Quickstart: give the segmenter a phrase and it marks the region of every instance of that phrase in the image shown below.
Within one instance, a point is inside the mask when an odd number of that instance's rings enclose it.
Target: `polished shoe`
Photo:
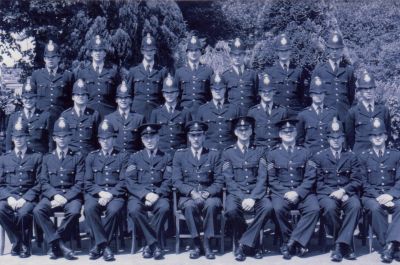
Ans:
[[[336,262],[341,262],[343,259],[343,253],[342,253],[343,251],[340,243],[336,243],[338,244],[335,244],[335,248],[331,255],[331,261]]]
[[[147,246],[144,247],[142,255],[144,257],[142,258],[149,259],[153,257],[153,253],[151,247],[147,245]]]
[[[31,256],[31,251],[30,247],[24,244],[21,244],[19,256],[21,258],[27,258]]]
[[[199,246],[195,246],[191,251],[190,249],[190,253],[189,255],[190,259],[198,259],[200,257],[201,253],[202,252],[200,247]]]
[[[205,237],[204,238],[204,250],[206,259],[215,259],[215,255],[211,249],[210,244],[210,239]]]
[[[74,251],[66,246],[64,242],[60,241],[59,242],[59,249],[60,249],[62,254],[65,259],[70,260],[74,260],[78,258],[74,255]]]
[[[21,244],[22,243],[18,242],[13,244],[12,245],[10,254],[13,256],[18,256],[20,252]]]
[[[156,260],[160,260],[164,258],[164,253],[163,249],[158,246],[156,246],[153,252],[154,259]]]
[[[291,240],[286,244],[284,244],[281,248],[281,252],[283,256],[284,259],[289,260],[293,257],[291,256],[294,255],[296,248],[296,242],[292,240]]]
[[[357,258],[357,257],[353,249],[350,245],[346,244],[344,244],[344,258],[348,260],[356,260]]]
[[[109,246],[107,246],[104,248],[103,255],[103,259],[106,261],[113,261],[115,260],[113,252]]]
[[[395,251],[393,243],[388,243],[384,248],[384,249],[381,255],[381,261],[385,263],[391,263],[393,260]]]
[[[244,252],[244,248],[243,245],[240,244],[235,250],[234,256],[235,254],[235,260],[238,261],[242,262],[243,261],[246,259],[246,256]]]
[[[300,257],[304,257],[308,252],[309,251],[308,248],[304,247],[299,244],[298,244],[296,252],[297,252],[297,256]]]
[[[89,259],[91,260],[95,260],[99,258],[103,255],[103,251],[102,248],[96,245],[96,246],[93,247],[89,252]]]
[[[263,257],[263,251],[259,248],[255,249],[255,251],[254,258],[257,259],[262,259]]]
[[[58,254],[57,251],[56,247],[52,245],[50,245],[48,251],[47,250],[47,255],[48,255],[50,259],[54,260],[58,258],[60,256],[56,255]]]

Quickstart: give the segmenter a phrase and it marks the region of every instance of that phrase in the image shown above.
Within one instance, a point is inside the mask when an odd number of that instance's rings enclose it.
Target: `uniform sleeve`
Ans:
[[[305,133],[306,135],[305,126],[305,120],[303,116],[303,114],[302,112],[298,114],[298,122],[296,126],[297,128],[297,140],[296,140],[298,145],[304,145],[305,139]]]
[[[73,158],[76,160],[75,171],[75,182],[74,184],[68,191],[64,196],[69,201],[76,198],[81,194],[83,186],[84,178],[84,159],[82,155],[77,155]]]
[[[351,162],[350,160],[351,166],[351,170],[350,179],[349,183],[345,186],[343,188],[346,192],[347,194],[351,196],[352,195],[357,194],[361,186],[362,181],[362,177],[360,169],[360,164],[358,159],[354,153],[351,157]]]
[[[182,158],[183,152],[177,151],[174,156],[173,161],[172,174],[173,186],[182,194],[186,196],[189,196],[191,192],[194,188],[190,185],[184,183],[183,179],[183,175],[182,162],[184,160],[184,156]]]
[[[128,158],[128,154],[126,153],[120,153],[119,152],[118,157],[120,168],[119,181],[110,191],[111,195],[112,193],[114,197],[119,197],[124,195],[125,193],[125,171],[126,165]]]
[[[362,186],[363,196],[375,198],[379,196],[379,194],[375,188],[369,183],[368,178],[368,169],[367,162],[368,160],[367,156],[361,155],[360,158],[360,169],[362,177]]]
[[[126,187],[129,193],[134,196],[141,200],[143,200],[145,197],[149,192],[149,191],[145,189],[144,185],[141,185],[138,180],[138,175],[139,173],[137,169],[138,167],[136,160],[137,153],[132,155],[131,155],[126,166],[125,173],[125,177]]]
[[[94,155],[90,154],[89,154],[86,159],[85,163],[85,167],[84,184],[85,192],[89,193],[90,195],[95,196],[101,191],[102,191],[101,187],[96,184],[95,181],[93,172],[92,167],[93,167]]]
[[[227,190],[229,194],[232,194],[240,198],[241,200],[245,199],[245,195],[244,193],[240,188],[237,182],[235,181],[233,167],[231,160],[230,161],[228,152],[224,151],[223,150],[222,157],[222,174],[224,178],[226,184]]]
[[[316,184],[316,191],[318,195],[329,195],[334,191],[330,186],[325,184],[325,176],[324,172],[323,159],[322,155],[321,155],[317,153],[317,154],[313,156],[312,160],[315,162],[316,168],[316,173],[317,177]]]
[[[216,196],[220,193],[224,183],[221,168],[222,170],[221,163],[221,158],[218,152],[216,152],[213,155],[214,173],[213,171],[214,176],[214,180],[213,182],[206,190],[212,197]]]
[[[278,174],[275,163],[275,156],[276,156],[274,151],[268,153],[267,158],[267,165],[268,179],[268,183],[273,193],[279,196],[283,196],[289,189],[285,187],[280,183]]]
[[[396,169],[395,182],[394,186],[390,189],[388,193],[396,199],[400,198],[400,157],[398,157],[396,165]]]
[[[266,193],[267,171],[267,165],[265,155],[263,151],[259,161],[257,180],[256,185],[252,191],[250,195],[251,198],[255,200],[260,199],[264,197]]]
[[[49,174],[48,169],[48,164],[47,166],[48,161],[48,157],[46,155],[43,159],[42,165],[42,169],[40,175],[40,180],[42,187],[42,195],[49,199],[50,200],[52,199],[54,195],[58,194],[57,190],[50,184]]]
[[[39,197],[41,190],[40,176],[42,167],[42,155],[38,154],[35,154],[36,165],[35,172],[35,182],[33,186],[28,190],[25,193],[22,197],[27,201],[31,201],[30,202],[34,201]]]
[[[0,158],[0,200],[2,200],[6,199],[12,195],[9,190],[8,187],[6,180],[6,176],[4,168],[4,162],[5,158],[6,157],[2,156]]]
[[[296,191],[301,199],[303,199],[311,192],[316,180],[316,167],[315,162],[311,160],[311,152],[307,151],[305,163],[305,170],[303,179],[302,183],[293,191]]]
[[[170,193],[171,189],[172,181],[172,157],[166,154],[165,157],[166,161],[166,165],[165,169],[163,173],[163,180],[160,186],[154,192],[164,197],[168,197]]]

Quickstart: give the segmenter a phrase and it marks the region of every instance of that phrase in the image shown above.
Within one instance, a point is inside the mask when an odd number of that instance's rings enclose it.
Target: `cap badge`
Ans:
[[[266,74],[265,74],[263,79],[263,83],[266,85],[269,85],[270,83],[270,79],[268,75]]]
[[[121,85],[120,90],[122,93],[126,93],[127,92],[127,88],[126,83],[124,80]]]
[[[370,82],[371,80],[371,78],[369,74],[367,72],[364,76],[364,81],[366,82]]]
[[[153,44],[152,43],[151,36],[148,32],[146,39],[146,43],[149,45]]]
[[[22,119],[20,116],[17,121],[17,122],[14,127],[15,129],[15,130],[19,131],[22,130]]]
[[[280,43],[282,44],[280,45],[287,45],[288,42],[285,36],[284,35],[281,39]]]
[[[64,119],[62,119],[64,118],[60,119],[58,126],[62,129],[66,127],[66,124]]]
[[[337,117],[334,117],[331,127],[333,131],[338,131],[340,128],[339,124],[336,118]]]
[[[166,85],[171,87],[173,85],[173,81],[171,77],[172,76],[168,76],[166,81]]]
[[[337,34],[334,34],[332,38],[332,40],[335,44],[336,43],[339,41],[339,38]]]
[[[101,129],[105,131],[108,130],[109,126],[107,120],[104,120],[101,126]]]
[[[95,43],[98,45],[102,44],[101,43],[101,39],[99,35],[96,35],[95,39]]]
[[[47,46],[47,50],[51,52],[54,51],[55,48],[52,40],[50,40]]]
[[[381,122],[380,122],[379,118],[375,118],[373,121],[373,127],[375,128],[379,128],[381,126]]]
[[[320,78],[319,77],[315,77],[315,85],[320,86],[322,85],[322,82]]]
[[[234,44],[235,47],[238,48],[241,46],[241,42],[239,38],[236,38]]]
[[[197,40],[195,36],[192,36],[190,41],[192,44],[196,44],[197,42]]]
[[[84,81],[81,79],[80,78],[77,82],[77,86],[81,88],[84,87]]]
[[[215,83],[220,83],[221,82],[221,78],[220,78],[219,74],[216,74],[215,78],[214,79]]]
[[[27,82],[25,87],[25,91],[26,91],[30,92],[32,89],[31,84],[30,86],[30,82]]]

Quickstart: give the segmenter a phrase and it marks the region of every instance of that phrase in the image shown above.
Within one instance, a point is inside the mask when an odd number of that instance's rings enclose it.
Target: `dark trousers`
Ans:
[[[25,245],[30,245],[30,235],[32,227],[32,221],[33,219],[32,212],[36,204],[28,201],[20,208],[15,211],[9,206],[6,200],[2,200],[0,203],[0,224],[5,230],[12,244],[17,244],[15,243],[21,242]]]
[[[193,199],[186,197],[181,197],[179,200],[179,208],[183,209],[184,214],[189,231],[193,239],[194,238],[199,237],[201,229],[203,226],[204,233],[204,237],[208,238],[215,237],[216,233],[217,225],[217,215],[222,207],[222,203],[220,198],[215,197],[211,197],[205,200],[204,204],[197,204]],[[203,222],[202,218],[203,216]]]
[[[235,238],[238,239],[240,238],[239,243],[251,247],[255,247],[257,242],[258,242],[260,230],[263,228],[267,220],[271,217],[273,210],[272,204],[269,198],[265,197],[259,200],[256,200],[254,207],[250,212],[250,213],[254,212],[254,219],[252,223],[247,227],[247,225],[244,216],[245,212],[242,207],[242,200],[238,197],[229,193],[226,200],[226,215],[227,221],[230,225]]]
[[[319,195],[318,198],[320,206],[322,210],[322,216],[326,224],[334,236],[336,243],[344,243],[351,246],[353,245],[353,237],[354,231],[358,223],[359,218],[361,211],[361,204],[359,199],[357,195],[350,196],[347,201],[343,202],[329,197],[325,195]],[[344,214],[342,220],[340,217],[342,209]]]
[[[71,236],[73,230],[73,226],[80,217],[80,212],[82,204],[81,199],[75,199],[67,203],[63,206],[51,208],[51,204],[49,198],[43,198],[35,208],[34,207],[33,214],[36,222],[42,229],[45,235],[46,241],[50,243],[56,240],[61,239],[64,241],[68,240]],[[60,225],[57,229],[51,219],[54,213],[55,212],[64,212],[65,215]]]
[[[363,204],[368,216],[371,221],[372,228],[382,246],[386,243],[395,242],[400,242],[400,200],[394,200],[394,207],[390,207],[382,206],[377,202],[375,198],[363,197],[362,200]],[[392,214],[392,221],[389,225],[388,221],[387,216],[388,213]]]
[[[129,216],[142,232],[145,238],[147,245],[150,245],[157,242],[161,244],[163,236],[163,233],[165,233],[164,226],[167,219],[170,208],[169,200],[165,198],[159,198],[153,205],[149,207],[145,205],[142,201],[135,197],[130,197],[127,205],[128,211]],[[147,211],[151,211],[153,215],[149,219],[147,215]]]
[[[302,246],[306,246],[311,238],[315,227],[319,217],[319,206],[317,198],[314,194],[310,194],[295,204],[289,203],[289,201],[280,196],[272,195],[272,203],[279,226],[283,242],[286,243],[290,240],[298,241]],[[300,210],[301,216],[294,230],[289,220],[291,220],[290,215],[290,211],[294,209]]]
[[[98,246],[102,244],[110,244],[114,233],[117,226],[117,221],[119,214],[122,209],[124,205],[124,198],[114,198],[105,206],[101,206],[98,202],[99,199],[87,194],[85,196],[84,208],[84,212],[86,220],[91,231],[91,235],[94,239],[96,245]],[[105,211],[105,216],[102,220],[101,216],[103,211]]]

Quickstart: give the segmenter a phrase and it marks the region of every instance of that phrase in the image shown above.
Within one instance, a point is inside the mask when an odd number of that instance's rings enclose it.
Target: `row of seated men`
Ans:
[[[221,190],[225,185],[227,192],[224,212],[235,239],[234,257],[238,261],[244,261],[249,250],[253,250],[254,258],[263,258],[258,239],[260,230],[269,219],[276,219],[282,241],[281,251],[283,258],[290,259],[294,255],[304,256],[307,252],[307,246],[320,215],[335,238],[335,247],[331,255],[332,262],[356,258],[353,246],[353,236],[362,208],[366,211],[379,242],[383,248],[381,258],[383,262],[391,262],[399,251],[400,201],[400,152],[386,148],[387,132],[383,121],[377,118],[370,122],[368,131],[371,148],[357,155],[353,152],[344,148],[345,138],[342,124],[336,117],[326,126],[328,148],[313,154],[309,149],[295,144],[298,120],[284,118],[276,124],[281,143],[272,149],[254,145],[252,138],[255,127],[255,119],[249,116],[242,116],[233,120],[233,133],[237,141],[221,151],[204,146],[206,140],[207,124],[201,121],[190,121],[185,128],[189,144],[187,148],[177,150],[173,156],[160,150],[160,124],[144,124],[138,128],[144,148],[134,154],[115,150],[116,134],[113,124],[106,119],[101,122],[97,130],[97,139],[101,148],[86,155],[71,149],[71,128],[67,118],[61,117],[56,121],[52,132],[56,147],[53,152],[43,155],[30,149],[28,143],[29,126],[20,119],[13,125],[12,136],[13,150],[0,157],[0,224],[6,231],[12,243],[11,254],[25,258],[30,256],[29,228],[33,217],[43,230],[49,247],[48,254],[53,260],[61,256],[67,259],[76,259],[74,252],[64,244],[72,232],[71,227],[79,216],[82,206],[94,243],[89,252],[90,259],[102,258],[107,261],[115,260],[110,243],[116,224],[118,214],[126,204],[128,216],[143,233],[146,245],[143,251],[143,258],[161,259],[164,255],[161,240],[168,214],[171,210],[170,199],[171,186],[175,187],[179,195],[178,207],[182,209],[192,240],[191,259],[198,259],[203,253],[208,260],[216,258],[209,243],[217,234],[218,220],[217,216],[222,207]],[[54,211],[65,211],[65,218],[57,229],[50,219]],[[288,217],[292,209],[298,209],[301,215],[296,227],[290,222]],[[247,226],[244,217],[245,212],[255,212],[254,220]],[[387,213],[392,213],[392,222],[388,224]],[[147,217],[147,211],[152,211],[152,217]]]

